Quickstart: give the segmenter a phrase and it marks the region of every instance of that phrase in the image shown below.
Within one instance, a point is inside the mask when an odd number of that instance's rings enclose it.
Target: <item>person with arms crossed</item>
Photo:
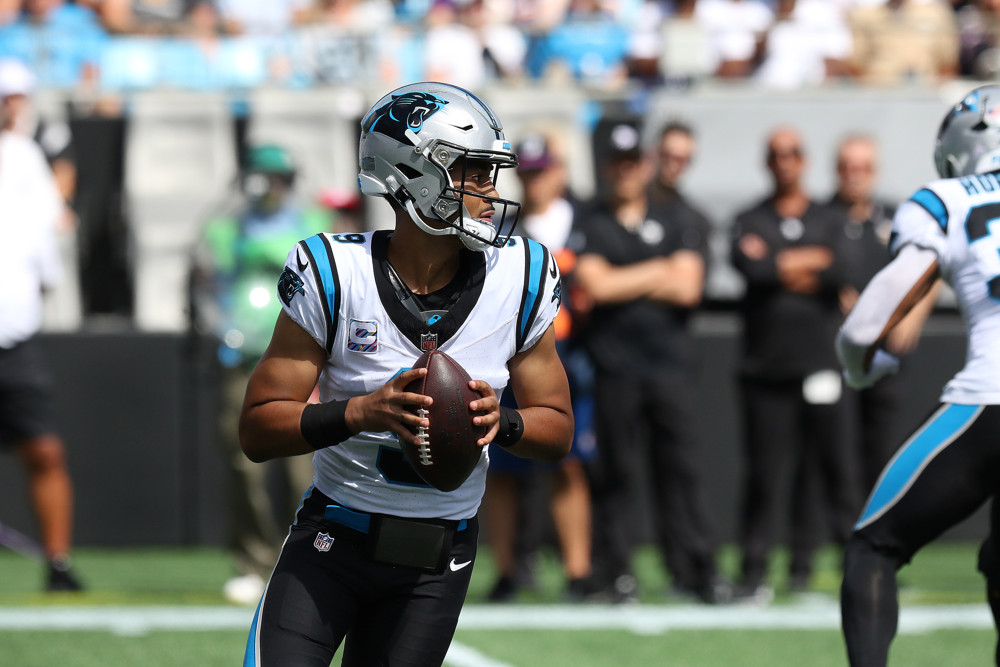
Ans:
[[[898,369],[898,359],[882,347],[896,325],[918,304],[939,277],[953,287],[966,327],[968,350],[965,366],[944,386],[939,407],[909,436],[883,470],[853,530],[846,549],[841,594],[842,626],[851,667],[884,667],[898,621],[897,571],[921,548],[995,496],[1000,465],[1000,343],[996,334],[1000,321],[1000,239],[992,233],[991,224],[1000,214],[1000,86],[985,86],[974,90],[948,112],[938,132],[934,158],[940,179],[926,185],[898,207],[893,222],[892,261],[873,278],[842,325],[835,344],[847,383],[854,388],[868,387]],[[986,578],[987,596],[995,621],[1000,620],[1000,549],[997,544],[999,513],[991,513],[990,532],[980,550],[978,568]]]
[[[732,262],[748,285],[741,304],[743,339],[739,378],[744,425],[745,473],[740,519],[741,575],[736,597],[742,601],[769,603],[775,593],[769,582],[771,554],[782,509],[790,512],[788,585],[791,590],[806,590],[821,537],[815,523],[816,509],[795,500],[826,495],[841,544],[846,540],[861,501],[849,458],[846,454],[842,386],[832,345],[841,317],[837,293],[846,280],[835,253],[840,231],[836,215],[810,198],[803,187],[806,159],[801,136],[794,127],[779,126],[768,135],[766,157],[773,191],[762,201],[737,215],[733,227]],[[808,487],[818,480],[823,484],[816,494]]]
[[[440,665],[448,650],[470,581],[478,534],[477,511],[483,494],[491,444],[516,454],[555,463],[569,451],[574,429],[568,383],[557,353],[552,323],[561,300],[559,273],[552,255],[541,245],[512,236],[520,205],[499,196],[494,183],[500,168],[515,168],[517,161],[491,108],[466,90],[440,83],[419,83],[401,87],[380,99],[362,120],[359,154],[361,192],[386,199],[397,215],[395,229],[360,234],[316,235],[293,246],[277,288],[283,304],[271,342],[251,376],[240,421],[242,450],[255,462],[314,451],[314,486],[305,494],[254,618],[245,656],[245,665],[326,666],[344,641],[344,665]],[[424,483],[405,459],[399,441],[420,444],[415,430],[430,423],[414,413],[432,400],[404,389],[427,370],[410,368],[421,353],[434,349],[448,353],[474,378],[469,386],[483,395],[468,405],[474,425],[485,427],[480,460],[470,477],[453,492],[442,492]],[[509,383],[520,409],[500,409],[498,397]],[[322,404],[305,404],[318,381]],[[411,559],[419,544],[426,546],[417,565]]]
[[[701,303],[707,252],[703,228],[677,205],[652,204],[647,193],[654,166],[640,143],[640,129],[634,121],[607,123],[602,174],[609,189],[576,218],[576,231],[570,245],[578,253],[574,283],[593,305],[581,335],[595,368],[594,396],[597,454],[592,463],[596,576],[604,579],[605,595],[613,602],[634,602],[638,585],[631,569],[632,543],[627,517],[637,515],[635,490],[645,468],[649,470],[653,501],[655,538],[672,579],[671,594],[712,604],[728,601],[731,587],[718,574],[708,514],[702,498],[703,477],[698,465],[699,441],[693,361],[697,355],[688,325],[692,310]],[[628,342],[623,344],[623,331],[628,331]]]

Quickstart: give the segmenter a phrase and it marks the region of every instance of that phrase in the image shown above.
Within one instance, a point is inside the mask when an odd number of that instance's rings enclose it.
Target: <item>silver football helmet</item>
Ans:
[[[424,82],[398,88],[380,99],[363,118],[359,148],[359,185],[363,194],[389,198],[405,209],[422,230],[431,235],[458,235],[465,246],[479,252],[490,246],[503,247],[513,231],[520,211],[520,204],[511,200],[483,196],[463,190],[464,172],[455,187],[449,171],[461,158],[463,167],[471,161],[491,164],[494,184],[500,168],[516,167],[517,161],[510,144],[504,137],[501,124],[488,105],[469,91],[444,83]],[[474,219],[462,202],[464,193],[490,200],[495,209],[493,220]]]
[[[1000,85],[986,85],[972,91],[948,112],[939,129],[935,151],[935,165],[940,178],[951,178],[993,171],[1000,169]]]

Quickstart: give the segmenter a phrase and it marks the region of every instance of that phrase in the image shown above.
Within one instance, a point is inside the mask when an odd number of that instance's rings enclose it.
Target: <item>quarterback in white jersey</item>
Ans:
[[[924,186],[896,211],[890,245],[895,259],[871,280],[841,328],[836,345],[848,384],[862,389],[897,369],[897,360],[879,346],[891,330],[940,277],[953,288],[966,326],[968,349],[965,365],[944,387],[939,408],[906,440],[886,466],[869,497],[846,548],[841,599],[843,629],[851,667],[878,667],[886,665],[898,618],[897,570],[925,545],[995,496],[1000,468],[1000,304],[1000,227],[993,227],[1000,214],[1000,86],[986,86],[974,90],[947,114],[939,132],[935,155],[938,172],[943,178]],[[986,578],[989,602],[995,619],[1000,618],[1000,553],[995,542],[999,536],[996,512],[980,553],[979,568]]]
[[[538,342],[551,324],[558,308],[558,272],[554,259],[541,244],[522,238],[510,238],[504,248],[463,253],[463,271],[473,282],[432,326],[421,326],[397,297],[387,253],[388,231],[363,234],[319,235],[301,242],[289,255],[285,276],[302,279],[302,288],[293,291],[284,308],[289,317],[311,335],[329,354],[318,383],[322,401],[343,400],[375,391],[400,372],[408,369],[429,341],[420,339],[425,329],[435,337],[436,348],[450,355],[473,377],[486,381],[499,397],[508,381],[507,361]],[[329,497],[356,510],[401,516],[465,519],[475,516],[484,490],[489,447],[484,447],[479,464],[466,482],[453,492],[442,492],[418,479],[404,459],[395,433],[362,431],[335,446],[319,449],[314,456],[315,487]]]
[[[319,234],[292,247],[277,287],[283,305],[269,346],[250,378],[240,424],[242,450],[254,461],[314,451],[315,484],[306,492],[256,613],[246,648],[244,665],[327,666],[343,642],[343,665],[441,665],[447,652],[468,587],[477,546],[477,512],[484,490],[490,448],[500,446],[520,456],[556,462],[569,451],[573,430],[568,381],[557,354],[552,323],[561,302],[560,276],[554,260],[542,245],[511,236],[520,205],[499,197],[494,184],[500,169],[517,166],[516,158],[491,108],[467,90],[439,83],[418,83],[398,89],[379,100],[362,121],[359,157],[361,192],[386,199],[396,213],[396,229],[362,234]],[[428,370],[411,366],[422,353],[435,348],[447,353],[474,378],[469,385],[483,397],[469,402],[470,420],[485,429],[479,463],[464,484],[447,493],[426,484],[404,458],[399,440],[418,444],[417,428],[429,424],[417,411],[433,399],[405,389]],[[509,385],[519,409],[501,407],[498,397]],[[318,382],[321,404],[306,404]]]

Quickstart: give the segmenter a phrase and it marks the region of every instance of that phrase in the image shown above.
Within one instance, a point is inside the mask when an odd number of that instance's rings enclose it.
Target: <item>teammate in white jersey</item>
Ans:
[[[292,248],[277,288],[283,305],[269,346],[250,379],[240,425],[243,450],[254,461],[314,451],[315,484],[306,493],[256,613],[246,651],[245,665],[327,666],[344,638],[344,665],[440,665],[446,655],[468,587],[476,551],[478,506],[483,493],[490,446],[501,446],[520,456],[555,462],[569,451],[573,430],[568,383],[556,351],[552,321],[561,303],[560,277],[554,260],[542,245],[511,236],[520,206],[499,197],[494,184],[500,168],[515,167],[516,158],[491,108],[468,91],[438,82],[408,85],[383,97],[363,119],[359,151],[361,191],[387,200],[396,213],[396,229],[363,234],[315,235]],[[453,492],[442,492],[423,482],[402,455],[399,439],[417,442],[412,430],[428,422],[413,412],[432,399],[403,389],[427,370],[410,368],[423,351],[437,348],[449,354],[475,378],[470,385],[484,396],[470,403],[475,423],[487,426],[480,463],[466,482]],[[498,397],[509,383],[520,409],[500,408]],[[307,405],[308,396],[318,381],[322,404]]]
[[[884,667],[899,618],[896,573],[917,551],[995,496],[1000,472],[1000,298],[1000,229],[993,224],[1000,216],[1000,86],[984,86],[973,91],[947,114],[939,131],[934,159],[941,179],[924,186],[896,211],[890,245],[895,259],[871,280],[841,328],[836,345],[848,384],[862,389],[896,370],[897,360],[880,347],[889,332],[940,276],[954,288],[967,330],[968,348],[966,364],[944,387],[939,408],[902,444],[877,481],[846,548],[841,600],[843,629],[851,667]],[[987,596],[995,619],[1000,620],[1000,516],[994,511],[990,532],[980,551],[979,568],[986,578]]]

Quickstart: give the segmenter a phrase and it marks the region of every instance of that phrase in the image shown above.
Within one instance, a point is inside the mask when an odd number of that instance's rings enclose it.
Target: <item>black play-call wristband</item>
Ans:
[[[515,409],[504,406],[500,406],[499,430],[493,442],[502,447],[507,448],[512,446],[522,437],[524,430],[524,425],[523,420],[519,412]]]
[[[335,400],[324,403],[307,405],[303,411],[300,420],[300,430],[304,439],[316,450],[339,444],[353,435],[346,423],[346,411],[348,400]]]

